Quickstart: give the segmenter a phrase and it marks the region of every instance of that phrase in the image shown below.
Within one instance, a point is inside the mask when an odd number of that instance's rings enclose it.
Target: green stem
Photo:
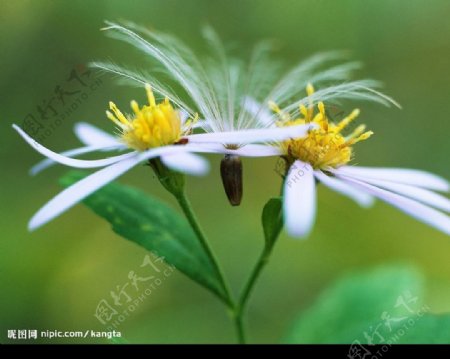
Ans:
[[[246,305],[250,296],[251,292],[253,289],[255,284],[261,273],[263,268],[265,267],[268,262],[273,247],[265,247],[260,256],[249,277],[240,296],[238,303],[238,307],[239,307],[241,311],[245,310]]]
[[[191,205],[184,192],[184,191],[175,195],[175,196],[183,212],[195,233],[201,245],[205,251],[207,255],[211,261],[215,269],[225,293],[226,298],[219,297],[228,307],[230,309],[234,312],[235,308],[234,302],[231,296],[230,291],[226,282],[222,271],[219,265],[215,255],[210,247],[206,238],[198,222]]]
[[[252,270],[250,275],[246,282],[239,298],[239,300],[235,309],[235,322],[240,343],[244,344],[246,340],[245,327],[243,323],[243,319],[248,301],[251,293],[263,269],[267,264],[273,248],[273,246],[265,246],[256,263]]]

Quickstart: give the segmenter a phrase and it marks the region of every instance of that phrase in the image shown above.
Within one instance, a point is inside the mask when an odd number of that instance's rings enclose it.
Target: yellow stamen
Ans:
[[[318,128],[309,131],[306,137],[287,140],[279,144],[288,162],[291,163],[298,159],[310,164],[316,169],[326,169],[330,167],[335,168],[344,165],[350,161],[353,155],[353,150],[351,146],[361,141],[368,139],[373,133],[372,131],[364,132],[366,127],[363,125],[358,126],[349,136],[345,137],[340,133],[359,115],[359,110],[355,109],[337,124],[331,122],[327,116],[325,106],[323,102],[319,102],[317,106],[317,113],[314,112],[315,108],[311,105],[308,109],[305,105],[300,105],[299,108],[301,117],[293,120],[281,121],[276,125],[281,126],[291,126],[311,122],[316,124]],[[269,107],[282,118],[290,118],[289,114],[282,112],[276,104],[272,103]],[[309,97],[314,93],[314,89],[312,85],[308,84],[306,91]]]
[[[349,146],[353,145],[359,142],[367,139],[373,135],[374,134],[373,131],[368,131],[362,134],[358,137],[350,140],[346,142],[346,145]]]
[[[358,137],[361,134],[365,131],[366,127],[363,123],[362,125],[360,125],[347,137],[350,139]]]
[[[125,116],[123,114],[111,100],[109,103],[110,108],[114,113],[114,114],[116,117],[122,124],[127,125],[129,124],[129,122]]]
[[[140,151],[144,151],[148,149],[177,143],[181,140],[183,136],[189,133],[190,127],[185,127],[181,128],[181,119],[178,111],[173,108],[168,98],[158,104],[155,99],[154,95],[150,86],[146,84],[145,88],[149,105],[140,107],[136,101],[131,101],[130,105],[135,115],[127,119],[114,103],[110,101],[110,108],[113,113],[109,111],[106,112],[107,117],[115,123],[121,130],[121,135],[122,141],[132,148]],[[198,115],[193,119],[196,121]]]
[[[270,109],[279,115],[282,120],[285,121],[289,121],[290,119],[289,115],[287,114],[279,108],[279,106],[273,101],[269,101],[268,104]]]
[[[312,84],[310,83],[308,83],[306,89],[307,95],[310,96],[313,94],[314,94],[315,90]]]
[[[153,107],[156,106],[156,102],[155,99],[151,86],[148,84],[146,84],[145,87],[149,104]]]
[[[305,118],[305,120],[308,116],[308,110],[305,105],[301,104],[300,104],[299,108],[300,112]]]
[[[359,115],[360,111],[359,109],[354,109],[349,115],[342,120],[341,120],[337,126],[336,131],[339,132],[343,129]]]

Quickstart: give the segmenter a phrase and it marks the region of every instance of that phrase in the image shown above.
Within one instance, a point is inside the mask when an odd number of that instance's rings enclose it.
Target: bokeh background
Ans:
[[[450,3],[444,0],[362,1],[237,0],[215,1],[204,0],[100,1],[1,1],[0,6],[0,101],[1,105],[0,250],[0,342],[7,342],[7,329],[72,330],[105,329],[93,315],[101,299],[111,300],[109,292],[127,281],[129,271],[138,269],[145,255],[144,250],[112,233],[108,224],[80,205],[34,233],[26,230],[27,221],[37,209],[60,190],[57,180],[67,169],[56,167],[34,178],[28,177],[27,170],[41,157],[12,131],[10,123],[19,122],[53,97],[57,85],[70,84],[69,90],[83,90],[81,83],[67,82],[71,72],[92,60],[112,59],[132,64],[143,64],[142,56],[127,45],[105,37],[100,30],[105,19],[114,20],[126,19],[179,35],[194,47],[202,48],[199,30],[204,23],[213,25],[225,41],[235,43],[238,49],[246,49],[261,38],[274,38],[280,43],[279,56],[292,63],[317,51],[336,49],[350,50],[353,58],[365,62],[357,77],[373,77],[385,83],[385,91],[404,106],[401,110],[369,104],[357,104],[363,110],[361,118],[377,135],[357,147],[357,163],[366,165],[422,168],[450,178],[449,160],[450,32]],[[323,289],[347,271],[399,262],[411,263],[425,274],[428,288],[426,303],[436,312],[450,312],[450,242],[448,237],[380,202],[371,210],[362,210],[349,200],[324,188],[320,188],[318,221],[310,238],[305,241],[295,241],[283,233],[270,263],[255,290],[249,313],[250,341],[264,343],[280,341],[296,313],[308,308]],[[239,208],[230,208],[223,193],[218,172],[220,158],[211,156],[213,172],[205,178],[189,179],[189,192],[196,210],[229,277],[234,292],[241,286],[262,245],[260,222],[261,209],[268,197],[277,193],[280,179],[275,172],[275,159],[245,160],[245,199]],[[173,273],[117,328],[131,343],[228,343],[234,341],[233,329],[224,310],[211,294],[178,273]],[[113,130],[104,113],[110,98],[125,107],[132,98],[144,100],[143,92],[135,88],[119,86],[110,77],[102,77],[102,83],[42,141],[53,150],[63,150],[79,145],[71,132],[76,121],[88,121],[107,130]],[[122,177],[119,181],[136,186],[176,206],[146,167],[139,167]],[[42,342],[84,342],[80,339],[42,340]],[[106,342],[102,338],[89,342]],[[346,103],[349,111],[354,104]]]

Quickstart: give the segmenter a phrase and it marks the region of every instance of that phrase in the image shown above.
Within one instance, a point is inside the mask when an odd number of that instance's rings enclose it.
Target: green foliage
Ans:
[[[163,258],[167,263],[174,266],[193,280],[207,288],[222,298],[225,298],[224,289],[220,283],[213,265],[204,251],[186,220],[170,207],[145,193],[136,189],[116,183],[111,183],[94,193],[83,201],[90,209],[110,223],[114,232]],[[68,186],[84,178],[86,174],[82,172],[73,171],[62,177],[61,182],[64,186]]]
[[[323,293],[315,304],[298,318],[286,340],[290,343],[352,343],[356,341],[363,344],[371,343],[450,343],[450,315],[435,315],[429,313],[430,309],[423,301],[424,296],[422,276],[410,267],[397,266],[379,268],[369,272],[351,274],[340,280]]]
[[[262,216],[262,223],[264,232],[266,247],[271,248],[274,244],[283,226],[282,213],[282,200],[280,196],[275,198],[271,198],[266,204],[263,209]]]

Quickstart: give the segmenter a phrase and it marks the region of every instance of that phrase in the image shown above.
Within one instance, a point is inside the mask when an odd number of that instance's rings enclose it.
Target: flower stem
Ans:
[[[231,296],[230,291],[226,282],[222,271],[219,265],[215,255],[208,243],[208,242],[198,222],[194,212],[190,203],[186,196],[184,191],[175,195],[175,196],[185,216],[190,224],[196,235],[201,245],[205,251],[212,263],[224,290],[225,298],[221,297],[220,298],[228,307],[230,309],[234,312],[234,301]]]
[[[250,275],[246,282],[242,291],[235,309],[235,323],[237,330],[239,342],[243,344],[246,342],[245,329],[243,319],[248,301],[251,293],[263,269],[266,265],[272,252],[273,245],[269,246],[265,246],[256,263],[252,270]]]

